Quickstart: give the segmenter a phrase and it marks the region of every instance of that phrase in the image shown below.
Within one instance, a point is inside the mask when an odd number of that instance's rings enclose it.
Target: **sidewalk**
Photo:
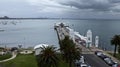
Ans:
[[[0,63],[8,61],[14,59],[17,55],[17,53],[16,52],[12,52],[12,57],[11,58],[0,61]]]

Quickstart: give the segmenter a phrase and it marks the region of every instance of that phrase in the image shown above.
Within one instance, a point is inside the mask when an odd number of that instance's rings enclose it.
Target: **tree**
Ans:
[[[120,55],[120,44],[118,47],[118,52]]]
[[[23,48],[22,47],[21,43],[20,45],[18,45],[19,48]]]
[[[41,46],[41,51],[39,56],[38,57],[38,66],[41,67],[57,67],[58,66],[58,62],[59,60],[57,54],[56,50],[57,52],[56,47],[50,46],[47,47],[43,46],[42,48]]]
[[[74,42],[70,39],[69,40],[69,36],[65,36],[65,39],[61,41],[60,45],[60,49],[64,60],[69,63],[69,67],[72,67],[72,65],[76,59],[77,60],[80,59],[81,49],[77,47],[76,46]]]
[[[115,46],[114,51],[113,57],[114,56],[116,56],[116,53],[118,45],[120,45],[120,35],[115,35],[111,40],[111,44]]]

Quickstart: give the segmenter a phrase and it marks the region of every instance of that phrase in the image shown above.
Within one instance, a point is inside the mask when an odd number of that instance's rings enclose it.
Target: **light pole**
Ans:
[[[25,36],[24,38],[24,49],[25,47]]]

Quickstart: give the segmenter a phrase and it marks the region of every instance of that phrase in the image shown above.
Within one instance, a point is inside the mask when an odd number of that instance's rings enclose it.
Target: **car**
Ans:
[[[85,61],[84,56],[81,56],[80,59],[75,61],[75,63],[84,63]]]
[[[80,59],[75,61],[75,67],[91,67],[91,66],[85,63],[85,61],[84,56],[81,56]]]
[[[84,56],[81,56],[80,61],[81,63],[85,63],[85,61]]]
[[[75,65],[78,66],[80,66],[80,64],[85,62],[84,57],[85,56],[81,56],[80,59],[75,61]]]
[[[106,58],[111,58],[107,56],[108,55],[103,54],[102,53],[99,57],[104,60]]]
[[[77,67],[91,67],[91,66],[85,63],[78,63],[74,66]]]
[[[104,53],[101,51],[95,51],[95,55],[100,56]]]
[[[120,65],[116,63],[117,64],[112,65],[112,67],[120,67]]]
[[[79,66],[82,67],[92,67],[87,64],[83,63]]]
[[[104,60],[107,64],[111,66],[116,66],[114,65],[118,63],[114,62],[111,58],[104,58]]]

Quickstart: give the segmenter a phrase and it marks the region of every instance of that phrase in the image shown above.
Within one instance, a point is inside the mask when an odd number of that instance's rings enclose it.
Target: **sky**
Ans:
[[[97,18],[114,19],[120,19],[120,0],[0,0],[0,16],[19,17],[17,18],[22,17],[42,17],[59,18]]]

